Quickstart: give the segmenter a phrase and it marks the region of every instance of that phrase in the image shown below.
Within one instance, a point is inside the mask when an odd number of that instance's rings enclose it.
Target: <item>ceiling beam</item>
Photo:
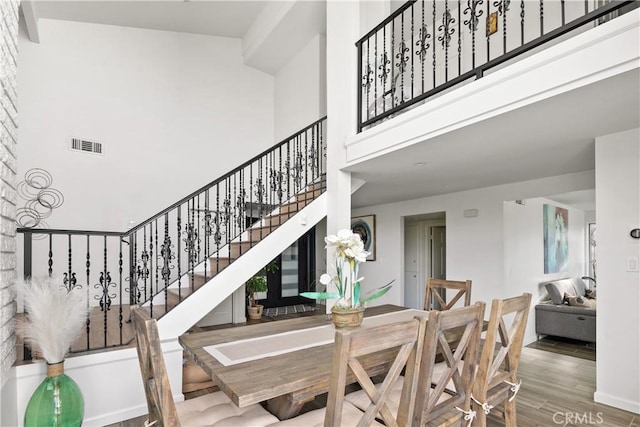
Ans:
[[[22,0],[21,3],[22,12],[24,17],[25,25],[28,37],[30,41],[36,43],[40,43],[40,40],[38,28],[38,18],[34,2],[30,0]]]

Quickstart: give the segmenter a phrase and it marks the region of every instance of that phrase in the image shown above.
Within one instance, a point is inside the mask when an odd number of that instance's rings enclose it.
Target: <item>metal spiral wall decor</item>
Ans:
[[[24,180],[18,183],[17,188],[18,195],[26,201],[25,206],[16,210],[16,221],[19,227],[26,228],[47,227],[47,225],[43,220],[47,218],[52,214],[53,210],[62,206],[64,202],[64,195],[58,190],[51,187],[53,180],[52,175],[46,170],[39,168],[34,168],[26,171]]]

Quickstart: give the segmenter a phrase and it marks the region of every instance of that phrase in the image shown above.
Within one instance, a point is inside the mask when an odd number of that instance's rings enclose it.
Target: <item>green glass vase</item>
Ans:
[[[47,366],[47,376],[35,391],[29,401],[25,414],[24,427],[72,427],[81,426],[84,414],[84,401],[81,391],[76,382],[64,373],[64,362]]]

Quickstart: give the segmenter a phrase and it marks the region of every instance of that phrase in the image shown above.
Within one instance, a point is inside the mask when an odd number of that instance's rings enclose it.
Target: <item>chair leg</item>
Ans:
[[[504,403],[504,409],[505,427],[516,427],[517,423],[516,420],[516,398],[511,401],[507,399]]]
[[[476,417],[474,423],[473,421],[473,426],[476,427],[486,427],[487,423],[487,417],[484,411],[481,406],[475,403],[473,403],[472,408],[476,413]]]

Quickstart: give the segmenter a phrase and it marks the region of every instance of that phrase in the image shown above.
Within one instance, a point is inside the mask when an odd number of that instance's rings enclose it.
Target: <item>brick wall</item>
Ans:
[[[17,58],[18,12],[19,0],[0,0],[0,7],[0,384],[4,383],[8,371],[15,359],[16,349],[14,329],[14,319],[16,310],[15,297],[16,262],[16,226],[15,222],[17,193],[16,188],[17,112],[16,78]]]

